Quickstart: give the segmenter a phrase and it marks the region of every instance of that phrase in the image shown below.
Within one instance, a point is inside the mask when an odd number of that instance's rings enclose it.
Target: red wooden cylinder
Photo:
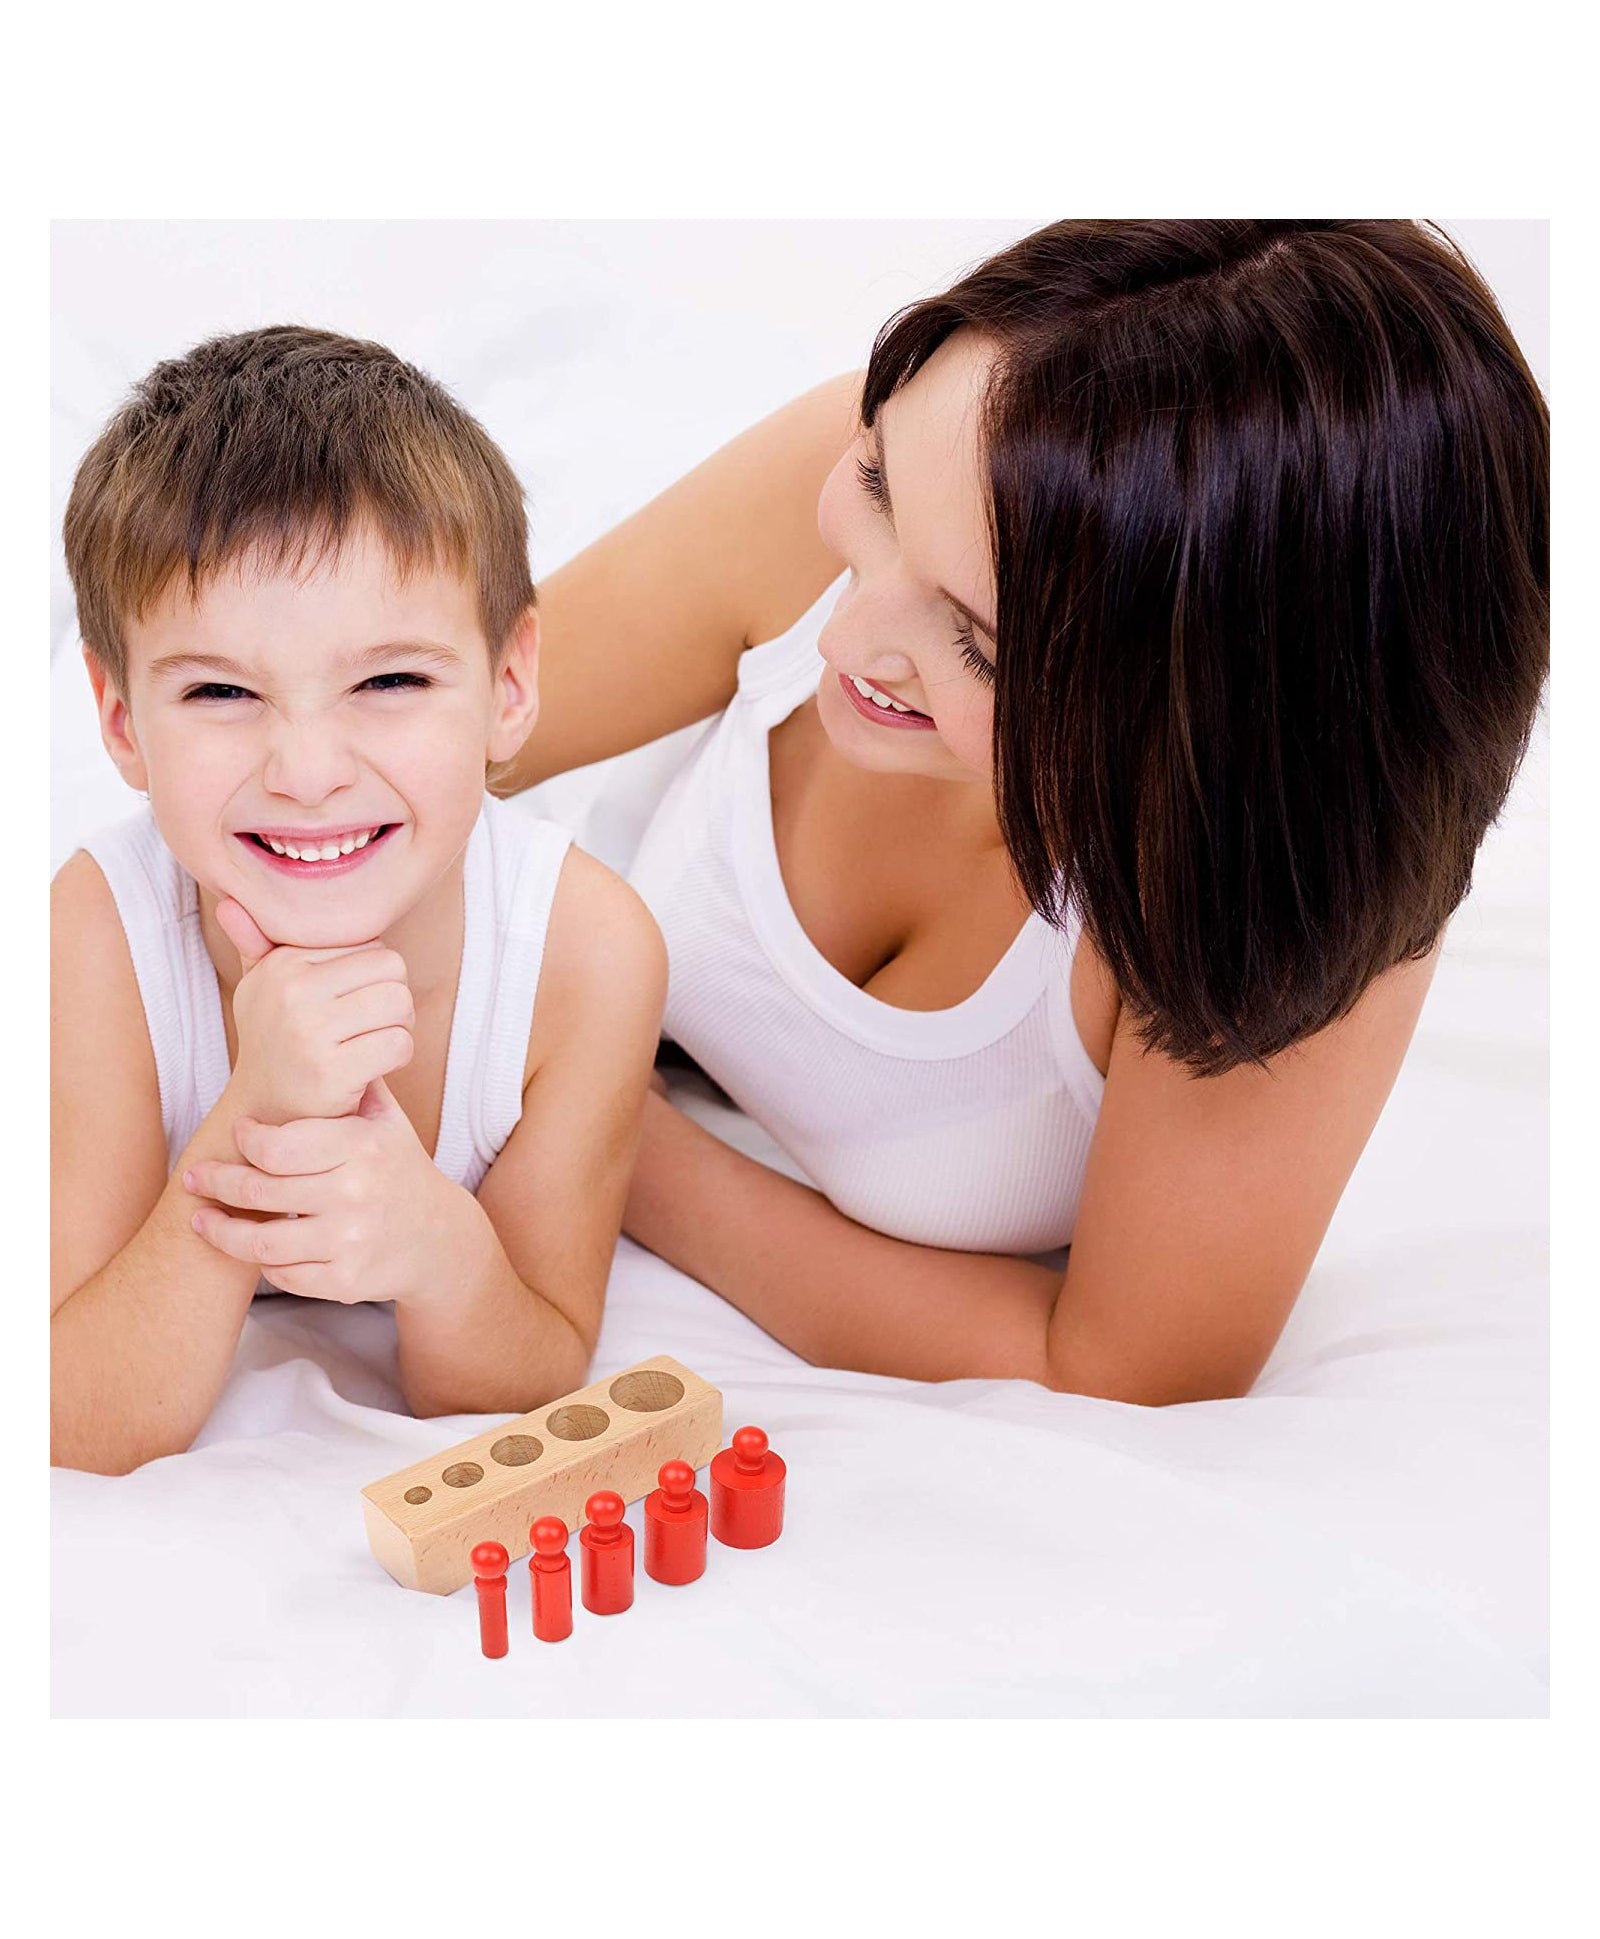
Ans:
[[[566,1551],[569,1530],[559,1517],[549,1516],[536,1519],[529,1534],[534,1548],[529,1560],[534,1636],[551,1643],[565,1639],[573,1633],[571,1567]]]
[[[621,1496],[612,1490],[601,1490],[590,1496],[585,1505],[586,1522],[579,1535],[582,1552],[582,1602],[594,1614],[620,1613],[630,1607],[633,1600],[634,1533],[624,1519],[625,1505]]]
[[[478,1605],[482,1654],[488,1658],[506,1657],[509,1648],[506,1601],[509,1555],[503,1544],[487,1542],[475,1547],[471,1555]]]
[[[694,1470],[686,1461],[674,1460],[663,1464],[658,1477],[660,1486],[647,1496],[644,1509],[645,1529],[644,1571],[653,1579],[668,1585],[688,1584],[702,1575],[706,1566],[708,1509],[707,1497],[694,1487]]]
[[[778,1539],[783,1525],[786,1466],[782,1458],[770,1450],[765,1433],[757,1427],[743,1427],[734,1434],[731,1446],[714,1455],[710,1469],[710,1531],[722,1544],[747,1550],[769,1545]]]

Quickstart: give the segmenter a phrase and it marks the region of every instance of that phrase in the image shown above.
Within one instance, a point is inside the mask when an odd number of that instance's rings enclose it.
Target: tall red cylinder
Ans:
[[[535,1520],[529,1533],[533,1548],[529,1561],[534,1635],[541,1640],[551,1642],[567,1639],[573,1631],[571,1569],[566,1549],[569,1531],[560,1517],[548,1516]]]
[[[687,1461],[674,1460],[664,1463],[659,1472],[659,1487],[647,1496],[644,1509],[645,1531],[644,1571],[654,1580],[669,1585],[681,1585],[700,1578],[706,1566],[708,1511],[707,1497],[694,1487],[694,1471]]]
[[[786,1466],[782,1458],[770,1450],[766,1434],[760,1428],[747,1426],[734,1433],[731,1446],[714,1455],[710,1469],[710,1532],[724,1545],[752,1550],[777,1541],[783,1526]]]
[[[502,1544],[490,1541],[476,1545],[471,1554],[479,1612],[481,1650],[486,1658],[501,1658],[508,1654],[508,1632],[506,1607],[508,1552]]]
[[[586,1523],[579,1536],[582,1553],[582,1600],[585,1608],[596,1614],[620,1613],[630,1607],[633,1600],[634,1533],[625,1520],[625,1504],[620,1494],[604,1489],[590,1496],[585,1505]]]

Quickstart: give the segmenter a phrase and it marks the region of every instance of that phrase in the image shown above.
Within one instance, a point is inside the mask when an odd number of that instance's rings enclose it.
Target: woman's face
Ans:
[[[851,576],[817,642],[828,667],[817,692],[819,716],[832,742],[845,757],[862,767],[941,778],[991,782],[995,597],[986,512],[987,479],[979,458],[979,409],[994,350],[965,329],[946,341],[914,377],[883,404],[873,429],[858,437],[824,483],[817,519],[822,540],[849,565]]]

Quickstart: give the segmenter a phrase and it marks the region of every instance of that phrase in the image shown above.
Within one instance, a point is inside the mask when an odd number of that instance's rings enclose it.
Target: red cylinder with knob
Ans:
[[[585,1608],[596,1614],[620,1613],[630,1607],[633,1600],[634,1533],[625,1520],[625,1504],[621,1495],[611,1490],[601,1490],[590,1496],[585,1505],[586,1523],[579,1536],[582,1553],[582,1600]]]
[[[488,1541],[475,1546],[471,1555],[479,1612],[481,1649],[486,1658],[502,1658],[509,1653],[506,1603],[507,1586],[506,1577],[510,1557],[506,1548],[498,1542]]]
[[[706,1566],[708,1509],[707,1497],[694,1487],[695,1471],[685,1460],[669,1460],[659,1469],[659,1487],[645,1498],[645,1571],[653,1580],[670,1585],[682,1585],[701,1577]]]
[[[783,1526],[786,1465],[780,1456],[770,1450],[766,1434],[757,1427],[745,1426],[734,1433],[731,1446],[713,1457],[710,1470],[710,1532],[725,1546],[748,1549],[770,1545],[778,1539]]]
[[[554,1515],[537,1518],[529,1531],[533,1551],[529,1560],[534,1635],[542,1641],[554,1642],[568,1638],[572,1632],[572,1594],[570,1561],[566,1551],[569,1532],[564,1521]]]

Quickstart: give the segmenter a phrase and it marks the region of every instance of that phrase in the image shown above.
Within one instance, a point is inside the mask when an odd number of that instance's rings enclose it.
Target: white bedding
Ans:
[[[491,1664],[478,1655],[472,1592],[439,1599],[398,1589],[366,1552],[360,1486],[481,1428],[483,1421],[414,1422],[398,1411],[390,1315],[277,1298],[253,1309],[227,1390],[195,1449],[124,1478],[53,1475],[53,1708],[59,1716],[363,1715],[1532,1716],[1546,1714],[1547,882],[1547,740],[1542,728],[1507,815],[1482,854],[1475,892],[1455,920],[1412,1052],[1279,1347],[1248,1399],[1149,1411],[988,1381],[925,1385],[809,1368],[709,1292],[623,1241],[593,1377],[666,1350],[724,1389],[727,1427],[759,1422],[791,1465],[787,1530],[771,1550],[713,1553],[701,1583],[670,1591],[641,1576],[635,1609],[546,1647],[529,1635],[526,1570],[513,1570],[511,1657]],[[470,344],[418,346],[373,297],[345,325],[393,337],[459,383],[535,482],[535,516],[570,454],[583,474],[565,535],[575,543],[702,452],[657,421],[651,454],[609,502],[597,488],[610,452],[582,436],[581,399],[660,345],[652,329],[676,318],[688,362],[774,354],[771,398],[717,369],[732,426],[849,360],[827,339],[812,365],[787,366],[788,298],[768,318],[717,289],[727,329],[694,330],[650,282],[605,270],[627,241],[564,242],[569,308],[516,304],[545,258],[481,230],[466,268],[489,278]],[[57,407],[65,465],[135,369],[209,328],[291,314],[342,322],[323,298],[357,268],[380,293],[418,289],[415,238],[265,242],[243,316],[236,263],[198,223],[143,248],[91,224],[58,274]],[[129,804],[95,744],[80,671],[62,651],[56,665],[54,851]],[[564,782],[563,806],[601,854],[625,851],[640,795],[592,774]],[[116,280],[127,325],[114,354],[98,335],[93,292]],[[910,292],[864,280],[851,300],[875,320]],[[977,253],[967,224],[924,280]],[[644,250],[659,282],[672,251]]]

